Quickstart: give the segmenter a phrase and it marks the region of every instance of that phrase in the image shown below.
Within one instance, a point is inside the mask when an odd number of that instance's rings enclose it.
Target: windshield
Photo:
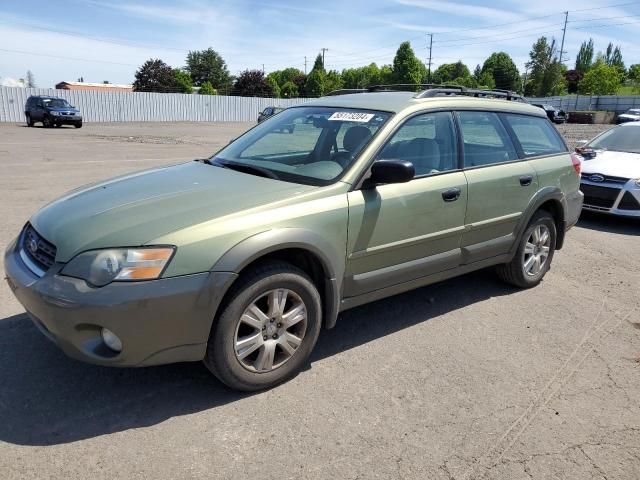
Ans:
[[[261,170],[263,175],[281,180],[312,185],[327,185],[337,180],[353,163],[360,153],[391,115],[390,113],[359,109],[352,109],[328,107],[297,107],[285,110],[260,124],[223,149],[211,159],[214,164],[257,174]]]
[[[70,104],[67,101],[63,99],[43,99],[42,101],[45,107],[52,108],[71,108]]]
[[[633,126],[628,127],[619,127],[609,130],[598,137],[586,146],[598,150],[606,150],[635,153],[640,153],[640,128]]]

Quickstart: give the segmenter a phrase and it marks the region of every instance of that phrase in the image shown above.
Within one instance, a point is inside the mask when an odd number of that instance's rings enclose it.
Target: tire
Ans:
[[[42,123],[44,128],[49,128],[53,127],[53,123],[51,119],[48,115],[45,115],[43,118]]]
[[[75,128],[82,128],[82,124],[83,125],[81,121],[79,122],[78,122],[74,124]]]
[[[34,123],[30,115],[31,114],[26,114],[26,122],[28,127],[33,127],[34,125]]]
[[[521,288],[532,288],[539,284],[549,269],[554,255],[557,237],[556,224],[551,214],[543,210],[539,210],[533,216],[519,241],[519,246],[513,259],[509,263],[497,266],[498,276],[504,281]],[[539,264],[535,257],[541,260]]]
[[[270,388],[292,378],[301,370],[315,346],[321,328],[322,312],[320,294],[310,278],[304,272],[285,262],[274,262],[257,267],[243,275],[233,286],[211,331],[204,363],[211,372],[226,385],[234,389],[244,391],[255,391]],[[284,297],[285,302],[277,308]],[[293,323],[287,327],[286,320]]]

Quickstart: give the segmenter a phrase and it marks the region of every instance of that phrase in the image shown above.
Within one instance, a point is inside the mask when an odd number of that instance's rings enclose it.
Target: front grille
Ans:
[[[22,240],[21,245],[22,249],[29,259],[35,263],[40,268],[45,271],[49,269],[54,264],[56,253],[56,247],[39,235],[31,225],[27,225],[22,236]]]
[[[633,196],[631,192],[626,192],[622,198],[619,204],[618,208],[622,210],[640,210],[640,204],[637,199]]]
[[[584,183],[582,183],[580,188],[584,195],[584,204],[588,206],[594,206],[606,208],[612,208],[620,193],[620,189],[592,185]]]
[[[593,175],[598,175],[604,179],[600,182],[603,182],[621,184],[626,184],[629,180],[629,178],[610,176],[603,175],[595,173],[584,173],[583,171],[582,176],[583,180],[591,181],[589,177]]]

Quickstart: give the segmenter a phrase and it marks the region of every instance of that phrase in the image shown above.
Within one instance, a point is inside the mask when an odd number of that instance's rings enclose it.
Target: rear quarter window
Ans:
[[[529,116],[525,115],[508,114],[504,114],[503,119],[511,128],[517,140],[521,146],[525,157],[529,157],[545,155],[551,155],[559,153],[565,153],[567,149],[559,133],[550,123],[547,118]]]

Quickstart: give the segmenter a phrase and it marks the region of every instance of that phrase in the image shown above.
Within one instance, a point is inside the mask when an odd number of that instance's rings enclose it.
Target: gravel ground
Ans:
[[[557,125],[557,128],[564,137],[569,147],[573,149],[580,140],[590,140],[596,136],[612,127],[612,125],[593,125],[571,124],[564,124],[562,125]]]
[[[308,368],[289,383],[263,393],[244,395],[224,389],[199,363],[122,370],[86,365],[67,358],[35,329],[4,283],[0,284],[0,479],[208,479],[212,478],[299,479],[640,479],[640,280],[640,222],[589,215],[571,231],[543,284],[525,292],[501,284],[489,270],[479,272],[345,312],[334,330],[323,332]],[[4,247],[36,209],[71,188],[117,174],[207,155],[244,131],[249,124],[198,124],[87,124],[82,130],[29,128],[13,125],[0,125],[0,246]],[[560,126],[570,142],[595,135],[599,126]]]

